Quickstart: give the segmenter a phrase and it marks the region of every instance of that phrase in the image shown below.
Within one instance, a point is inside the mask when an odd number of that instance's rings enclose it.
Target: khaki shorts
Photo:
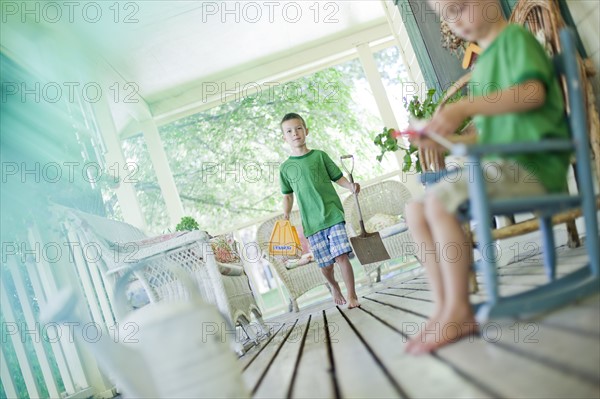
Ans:
[[[482,161],[481,166],[483,170],[487,193],[490,198],[497,199],[532,196],[545,194],[548,192],[534,175],[516,162],[508,160],[498,160],[496,161]],[[423,202],[426,196],[433,195],[441,201],[450,213],[456,213],[458,207],[469,199],[468,185],[474,181],[473,170],[478,165],[470,165],[466,164],[464,168],[457,169],[446,176],[440,181],[427,187],[424,194],[414,200],[418,202]]]

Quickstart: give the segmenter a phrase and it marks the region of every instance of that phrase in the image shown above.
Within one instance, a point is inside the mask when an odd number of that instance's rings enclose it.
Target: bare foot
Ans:
[[[340,289],[339,284],[335,283],[336,284],[331,284],[331,287],[332,291],[331,291],[334,301],[337,305],[342,305],[346,304],[346,300],[342,294]]]
[[[348,309],[356,308],[360,306],[360,304],[357,297],[355,296],[349,296],[348,305]]]
[[[426,329],[408,343],[406,348],[406,352],[415,355],[419,355],[429,353],[449,344],[457,342],[463,338],[472,336],[478,334],[479,330],[478,325],[472,315],[464,317],[443,317],[437,320],[431,320],[426,324]]]
[[[429,331],[433,331],[436,324],[440,318],[442,313],[442,309],[437,306],[433,314],[425,323],[421,323],[419,327],[417,327],[421,329],[409,339],[404,349],[406,353],[410,353],[413,347],[423,340],[423,336]]]
[[[408,353],[412,353],[413,347],[418,345],[423,340],[425,335],[427,331],[434,331],[434,327],[436,324],[437,316],[433,316],[424,323],[420,323],[420,331],[418,331],[416,335],[412,336],[408,341],[404,349]]]

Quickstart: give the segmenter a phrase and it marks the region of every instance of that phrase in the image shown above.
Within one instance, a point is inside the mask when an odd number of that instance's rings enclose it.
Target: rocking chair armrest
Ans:
[[[559,139],[547,139],[537,142],[521,142],[505,144],[483,144],[471,145],[457,144],[451,147],[451,151],[452,155],[461,156],[482,156],[492,154],[496,155],[515,154],[519,154],[554,151],[570,151],[574,149],[574,145],[571,140]]]
[[[536,142],[517,143],[501,144],[484,144],[468,145],[460,143],[451,147],[450,154],[457,156],[471,156],[480,157],[491,154],[498,155],[531,153],[553,151],[569,151],[574,149],[574,145],[570,140],[554,139],[549,139]],[[420,180],[422,184],[429,184],[436,183],[453,173],[457,169],[444,169],[436,172],[425,172],[420,175]]]

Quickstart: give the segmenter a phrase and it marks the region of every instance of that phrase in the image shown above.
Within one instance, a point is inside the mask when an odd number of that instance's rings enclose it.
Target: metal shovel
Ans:
[[[354,193],[357,208],[359,217],[360,231],[360,235],[350,238],[351,243],[355,253],[362,265],[364,265],[391,259],[384,245],[381,238],[379,232],[367,233],[365,228],[362,214],[358,198],[358,194]],[[343,168],[348,175],[350,183],[354,183],[352,174],[354,167],[354,159],[353,155],[344,155],[339,158]],[[351,167],[349,171],[343,160],[347,160],[351,159]]]

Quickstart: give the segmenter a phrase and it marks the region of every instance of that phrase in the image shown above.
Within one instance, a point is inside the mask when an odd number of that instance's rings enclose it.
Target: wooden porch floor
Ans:
[[[600,295],[595,295],[577,303],[547,314],[525,320],[493,320],[482,327],[482,336],[463,340],[429,355],[417,357],[405,354],[403,348],[408,336],[420,329],[433,305],[425,276],[411,276],[386,280],[360,292],[362,308],[351,310],[336,307],[331,300],[268,321],[274,332],[270,338],[251,350],[239,360],[244,368],[243,377],[254,397],[289,397],[312,398],[347,397],[424,397],[565,398],[600,397]],[[540,257],[536,256],[499,269],[501,294],[516,293],[545,281]],[[580,268],[588,257],[582,248],[572,250],[560,248],[558,276]],[[482,293],[472,298],[479,301]]]

